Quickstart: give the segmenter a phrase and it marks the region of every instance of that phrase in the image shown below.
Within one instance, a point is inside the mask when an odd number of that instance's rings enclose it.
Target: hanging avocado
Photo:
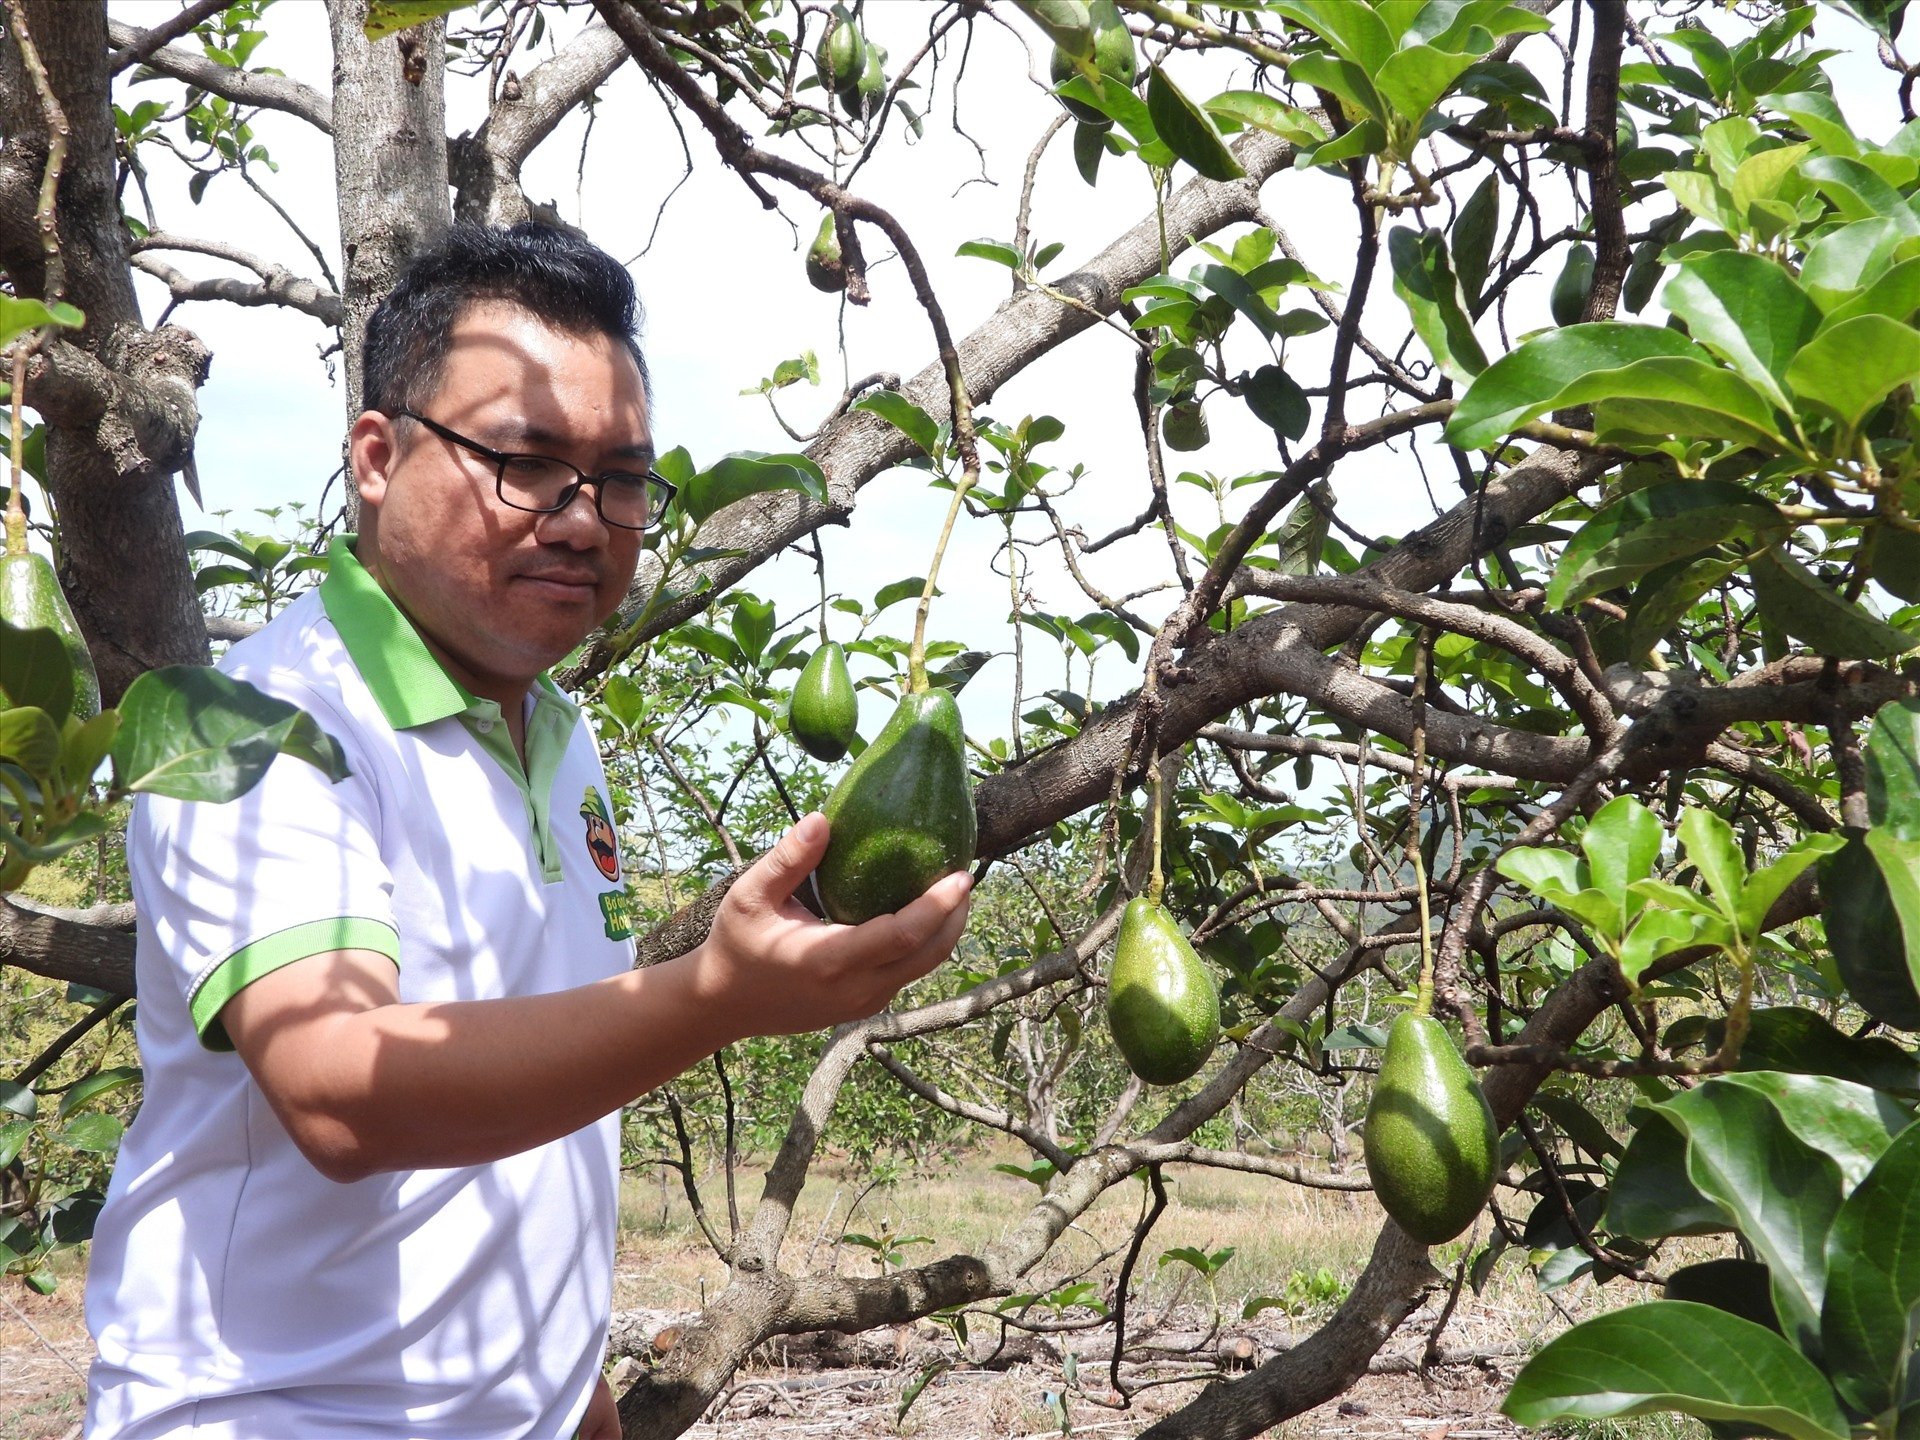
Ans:
[[[1479,1083],[1437,1019],[1408,1012],[1393,1023],[1364,1123],[1363,1148],[1368,1172],[1380,1204],[1407,1234],[1425,1245],[1437,1245],[1464,1232],[1487,1202],[1494,1186],[1498,1140],[1493,1117]]]
[[[943,689],[905,694],[883,729],[846,771],[825,803],[824,812],[832,827],[830,842],[816,873],[817,890],[829,919],[853,925],[897,910],[920,896],[943,876],[965,868],[974,857],[977,829],[959,710],[952,696]]]
[[[824,292],[839,292],[845,289],[846,282],[833,212],[829,211],[823,217],[820,228],[806,255],[805,266],[807,277],[813,287]]]
[[[817,72],[822,87],[835,90],[853,85],[859,80],[866,64],[867,45],[859,29],[850,20],[832,19],[815,52]]]
[[[1135,897],[1123,912],[1108,982],[1107,1012],[1110,1031],[1130,1069],[1148,1084],[1171,1085],[1189,1078],[1205,1064],[1218,1039],[1220,1020],[1218,991],[1211,974],[1164,906],[1145,897]]]
[[[1551,290],[1550,309],[1554,322],[1561,326],[1570,326],[1581,322],[1593,284],[1595,265],[1595,255],[1591,247],[1583,243],[1576,243],[1571,249],[1564,267]]]
[[[1169,405],[1162,415],[1162,435],[1167,448],[1183,452],[1197,451],[1210,441],[1210,431],[1201,403],[1192,398]]]
[[[789,705],[789,730],[795,740],[810,754],[823,761],[833,762],[844,756],[857,733],[858,705],[842,647],[833,641],[821,645],[809,659],[795,685]]]
[[[1105,0],[1090,7],[1094,30],[1092,63],[1103,78],[1131,87],[1137,74],[1137,57],[1132,36],[1112,0]],[[1081,100],[1059,97],[1063,106],[1079,121],[1099,129],[1109,129],[1113,122],[1104,112]],[[1081,72],[1072,55],[1056,44],[1051,51],[1050,76],[1055,88]]]
[[[83,721],[100,712],[100,689],[92,657],[48,558],[25,550],[25,517],[8,517],[8,549],[0,558],[0,618],[19,628],[42,628],[56,631],[66,648],[73,671],[73,716]]]
[[[887,79],[884,68],[887,52],[878,44],[868,43],[864,47],[862,68],[855,82],[838,87],[836,92],[842,107],[849,116],[856,119],[869,118],[877,111],[887,88]]]

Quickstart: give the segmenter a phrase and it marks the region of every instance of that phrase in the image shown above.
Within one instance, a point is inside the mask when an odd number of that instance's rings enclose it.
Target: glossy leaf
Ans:
[[[1500,221],[1500,185],[1498,176],[1490,172],[1475,190],[1461,209],[1452,231],[1452,256],[1461,291],[1470,303],[1477,301],[1486,283]]]
[[[1472,328],[1449,257],[1445,238],[1439,230],[1418,231],[1402,226],[1389,232],[1388,245],[1396,293],[1407,306],[1418,334],[1444,373],[1463,385],[1487,367],[1487,359]]]
[[[797,492],[819,504],[828,503],[826,480],[818,465],[803,455],[766,455],[753,452],[742,452],[724,457],[711,468],[692,476],[681,488],[676,504],[697,525],[727,506],[749,497],[780,491]]]
[[[1244,394],[1248,407],[1258,419],[1289,439],[1298,440],[1304,435],[1311,419],[1311,403],[1304,391],[1280,366],[1270,364],[1259,367],[1247,379]]]
[[[1917,644],[1913,637],[1870,614],[1858,603],[1844,599],[1777,546],[1757,553],[1748,564],[1756,602],[1763,617],[1788,635],[1803,642],[1820,655],[1844,659],[1881,659],[1905,653]]]
[[[339,747],[304,711],[208,667],[176,666],[145,672],[130,685],[118,708],[123,723],[111,749],[119,788],[195,801],[225,801],[247,792],[282,751],[314,765],[336,782],[349,772]]]
[[[923,453],[932,454],[938,442],[939,424],[923,409],[898,391],[878,390],[865,396],[853,405],[852,409],[868,411],[887,421],[908,436]]]
[[[388,36],[429,22],[474,4],[477,0],[369,0],[363,30],[367,41],[378,41]]]
[[[0,695],[16,707],[30,707],[47,712],[59,724],[71,711],[74,692],[73,666],[59,633],[50,628],[21,629],[0,618]]]
[[[1761,1427],[1794,1440],[1845,1440],[1851,1430],[1826,1381],[1815,1366],[1776,1333],[1710,1306],[1684,1301],[1661,1300],[1632,1306],[1588,1320],[1550,1341],[1518,1374],[1501,1409],[1524,1426],[1542,1427],[1555,1422],[1677,1411],[1703,1419]]]
[[[1839,417],[1849,431],[1857,430],[1868,413],[1897,388],[1920,379],[1920,332],[1885,315],[1867,314],[1844,320],[1817,335],[1799,351],[1784,377],[1797,396],[1823,406]]]
[[[1825,1075],[1911,1100],[1920,1100],[1920,1060],[1885,1036],[1858,1036],[1844,1033],[1815,1011],[1799,1007],[1781,1006],[1754,1009],[1740,1054],[1738,1069]],[[1718,1048],[1725,1022],[1716,1020],[1707,1026],[1706,1041],[1709,1048]]]
[[[15,707],[0,711],[0,760],[16,765],[36,780],[44,783],[50,780],[59,765],[61,750],[59,730],[47,712],[36,707]]]
[[[1596,430],[1602,439],[1661,440],[1676,436],[1723,441],[1772,448],[1785,444],[1778,419],[1764,395],[1737,374],[1709,360],[1687,355],[1650,357],[1567,385],[1556,398],[1556,406],[1594,404]]]
[[[1906,915],[1896,906],[1877,858],[1861,832],[1849,836],[1842,848],[1821,862],[1820,881],[1828,942],[1838,971],[1853,1002],[1878,1021],[1904,1030],[1920,1030],[1920,914]]]
[[[1620,924],[1615,933],[1623,933],[1627,919],[1640,908],[1629,897],[1629,885],[1650,873],[1659,856],[1663,835],[1658,815],[1632,796],[1623,795],[1611,800],[1597,812],[1582,833],[1579,841],[1593,885],[1617,904]]]
[[[1157,134],[1175,153],[1204,177],[1220,182],[1240,178],[1246,173],[1207,114],[1179,89],[1160,66],[1154,66],[1148,75],[1147,104]]]
[[[1893,1142],[1840,1208],[1827,1244],[1828,1286],[1821,1322],[1822,1354],[1829,1374],[1841,1396],[1865,1413],[1881,1413],[1899,1402],[1913,1358],[1914,1315],[1920,1307],[1920,1126],[1909,1126]]]
[[[1864,746],[1866,789],[1870,820],[1875,827],[1883,827],[1903,839],[1920,840],[1920,699],[1908,698],[1888,702],[1876,713]]]
[[[1469,451],[1494,445],[1519,426],[1555,408],[1566,389],[1653,356],[1697,356],[1705,353],[1678,332],[1661,327],[1611,322],[1569,326],[1535,338],[1490,364],[1464,392],[1446,429],[1448,442]]]
[[[1696,867],[1724,914],[1730,918],[1737,916],[1747,875],[1746,865],[1731,825],[1720,815],[1703,807],[1688,806],[1679,821],[1678,835],[1688,860]]]
[[[1784,534],[1787,526],[1777,509],[1743,486],[1724,481],[1702,480],[1653,485],[1627,493],[1590,520],[1566,546],[1546,591],[1546,604],[1559,609],[1634,580],[1668,563],[1704,554],[1722,543],[1771,534]]]
[[[1782,383],[1791,360],[1816,333],[1823,319],[1820,310],[1782,266],[1757,254],[1722,250],[1685,261],[1661,295],[1662,304],[1686,323],[1692,337],[1722,357],[1773,403],[1783,409],[1792,408]]]

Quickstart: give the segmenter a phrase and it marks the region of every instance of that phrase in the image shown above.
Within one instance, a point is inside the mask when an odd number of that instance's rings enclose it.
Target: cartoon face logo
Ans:
[[[617,882],[620,878],[620,864],[615,834],[605,805],[600,795],[593,787],[588,786],[579,812],[584,820],[587,849],[597,868],[607,880]]]

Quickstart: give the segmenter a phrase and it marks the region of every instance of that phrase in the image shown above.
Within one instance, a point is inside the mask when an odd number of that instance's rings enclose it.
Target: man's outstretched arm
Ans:
[[[817,813],[806,816],[732,885],[703,944],[675,960],[570,990],[535,996],[454,1002],[402,1003],[392,960],[369,951],[335,951],[290,964],[244,986],[220,1012],[229,1037],[295,1142],[325,1176],[346,1183],[383,1171],[473,1165],[515,1154],[582,1128],[737,1040],[753,1035],[806,1032],[873,1014],[949,955],[966,923],[970,880],[950,875],[902,911],[850,927],[821,922],[791,898],[825,851],[828,823]]]

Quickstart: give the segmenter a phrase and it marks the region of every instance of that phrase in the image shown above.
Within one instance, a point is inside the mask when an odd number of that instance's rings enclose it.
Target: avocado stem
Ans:
[[[1150,763],[1149,770],[1151,821],[1151,866],[1147,898],[1158,906],[1162,901],[1165,884],[1163,864],[1163,823],[1165,806],[1163,800],[1162,776],[1157,755]]]
[[[22,486],[24,452],[22,402],[28,346],[19,343],[14,350],[11,380],[10,409],[10,485],[6,516],[6,540],[5,553],[9,556],[21,556],[28,553],[26,534],[27,529]]]
[[[925,632],[940,565],[966,495],[977,481],[979,473],[977,454],[968,445],[966,466],[956,487],[934,552],[916,611],[914,631],[909,654],[909,694],[925,693],[930,687],[925,664]],[[951,386],[955,434],[971,433],[971,408],[967,393],[956,369]]]
[[[1432,631],[1422,628],[1418,636],[1414,660],[1412,766],[1409,799],[1407,851],[1413,867],[1420,924],[1421,964],[1413,1014],[1424,1017],[1431,1015],[1435,990],[1431,914],[1420,824],[1421,795],[1425,763],[1425,737],[1424,714],[1430,670]]]

